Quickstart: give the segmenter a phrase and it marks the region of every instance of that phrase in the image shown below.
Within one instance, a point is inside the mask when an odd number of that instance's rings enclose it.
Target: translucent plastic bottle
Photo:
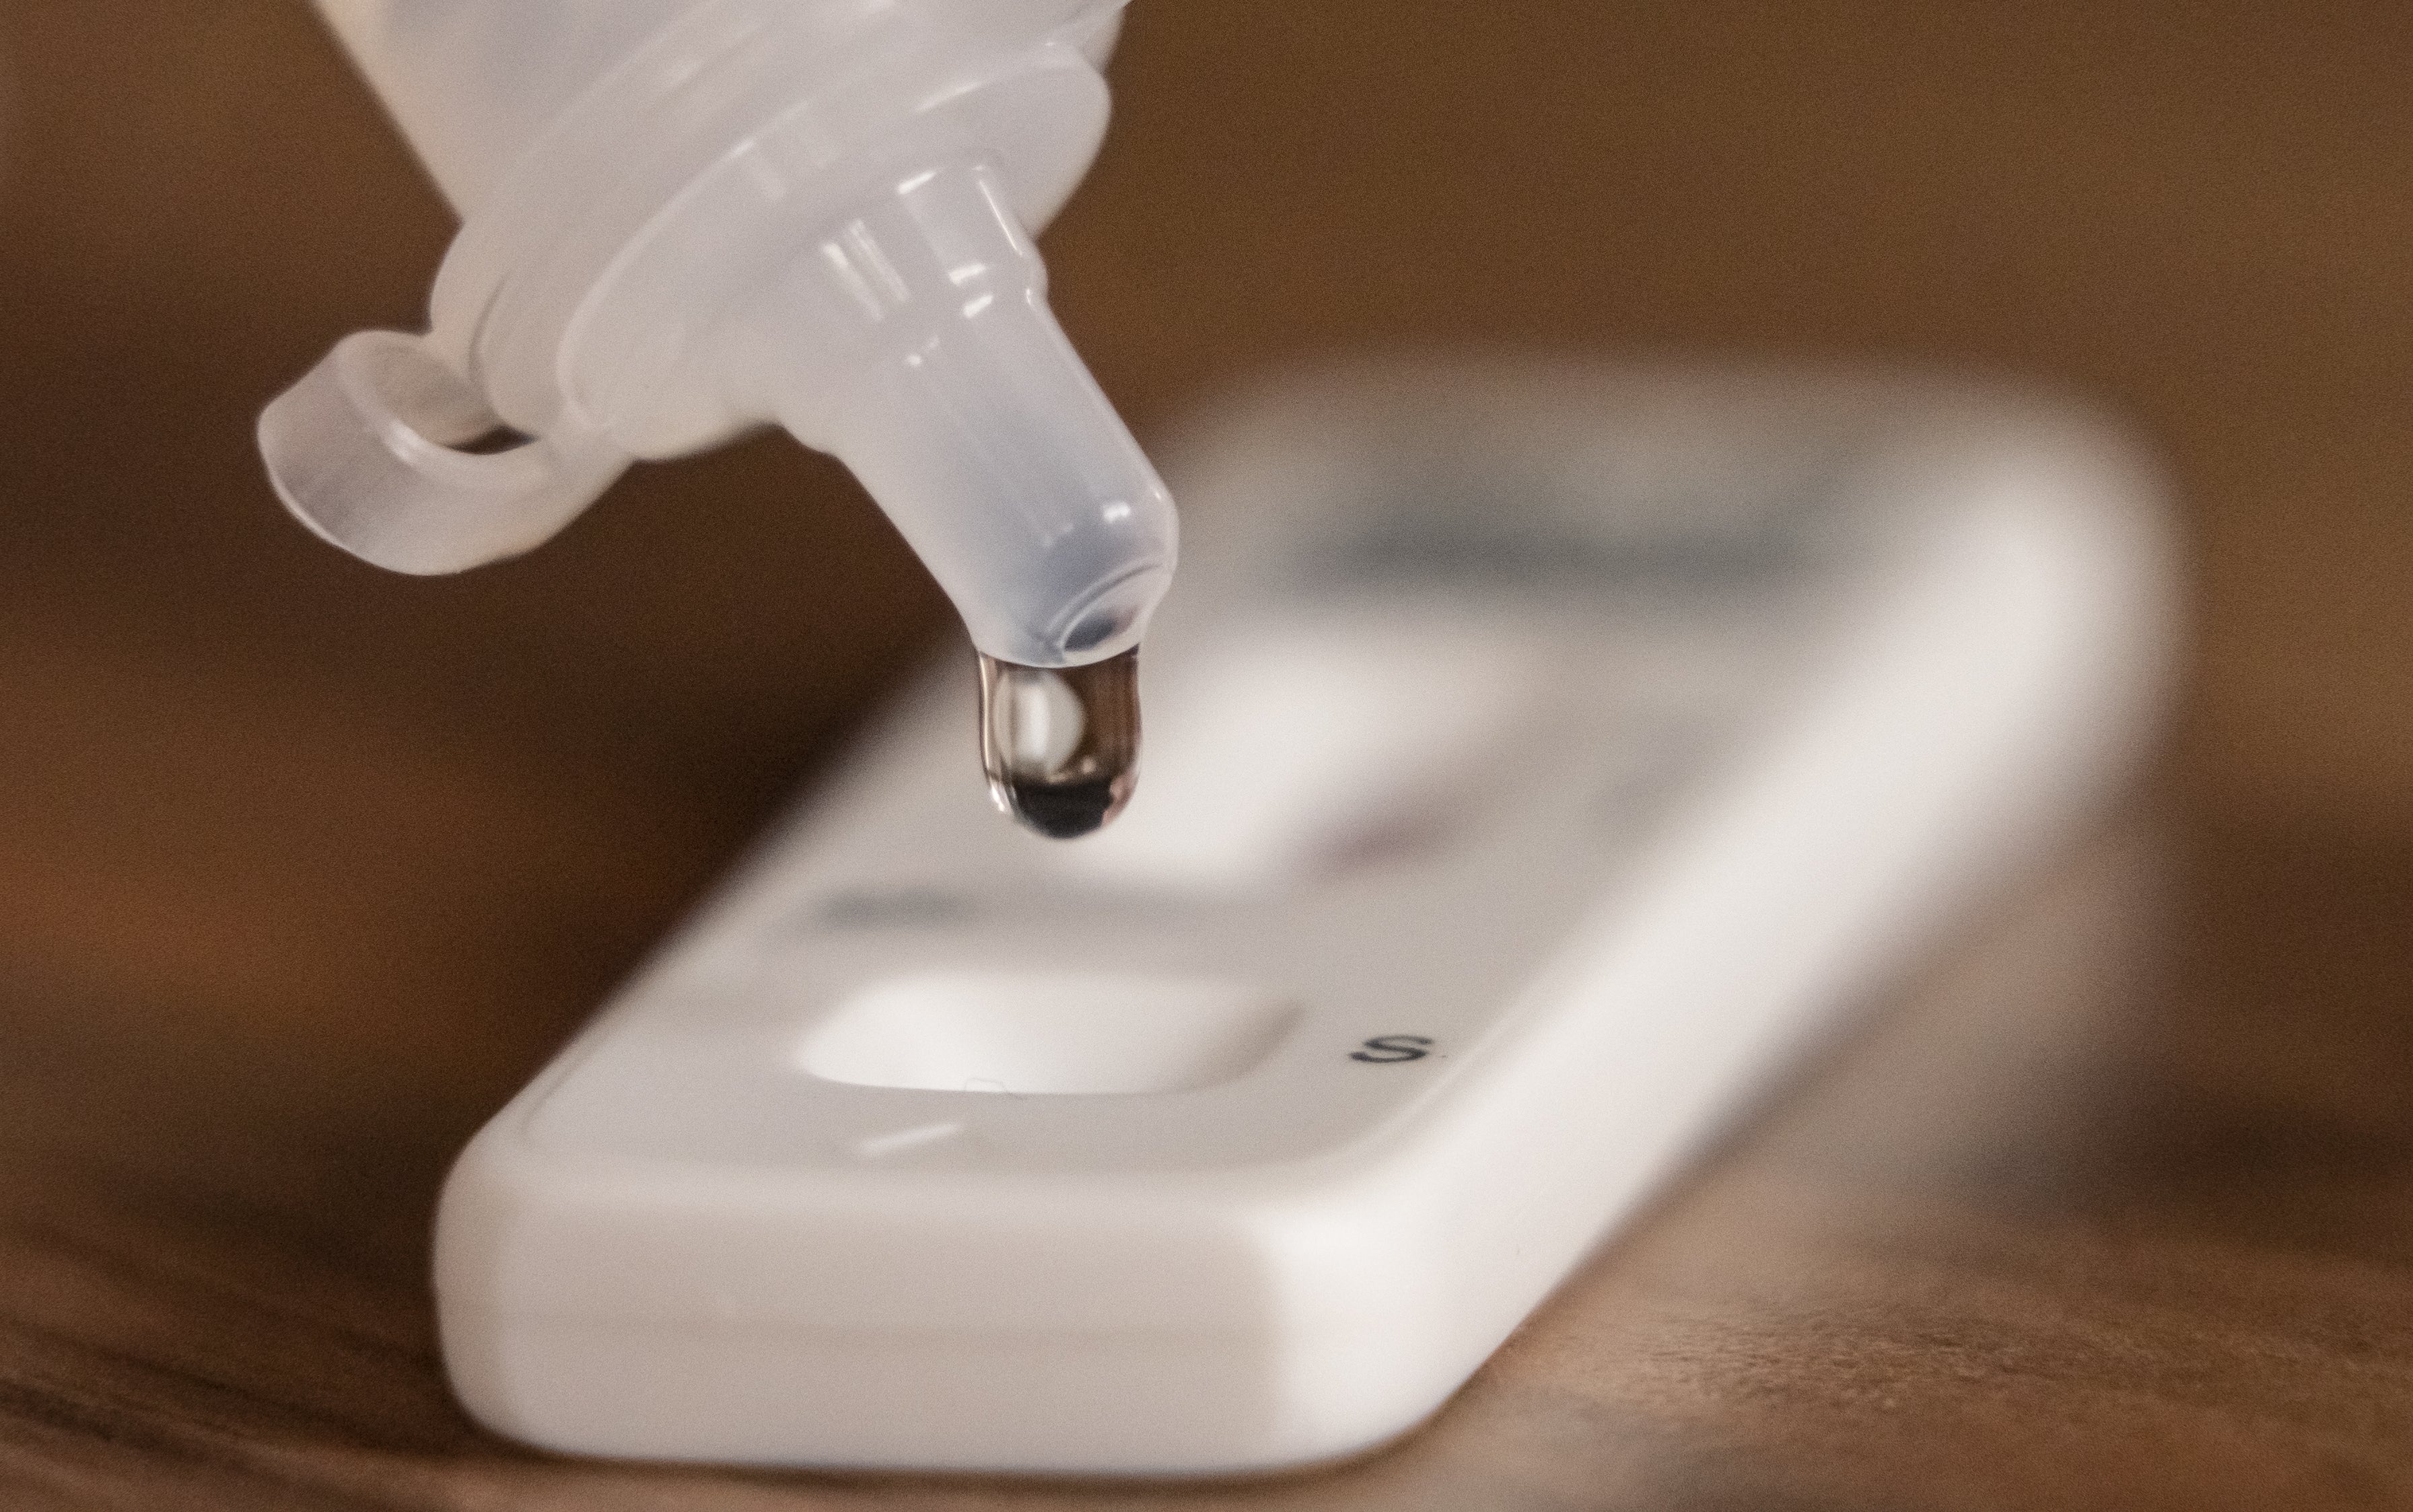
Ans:
[[[320,536],[373,562],[407,572],[449,572],[528,550],[565,525],[634,459],[685,454],[766,421],[845,460],[929,567],[986,656],[1041,669],[1099,663],[1134,646],[1174,568],[1176,521],[1162,484],[1053,320],[1029,232],[1050,219],[1094,157],[1108,110],[1099,67],[1123,0],[318,0],[322,9],[465,222],[435,282],[430,332],[351,335],[261,416],[259,440],[279,494]]]

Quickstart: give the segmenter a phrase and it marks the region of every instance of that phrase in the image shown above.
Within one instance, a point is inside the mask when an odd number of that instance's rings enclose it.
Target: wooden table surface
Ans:
[[[1046,243],[1066,325],[1144,431],[1261,366],[1336,349],[1482,345],[1863,356],[2036,374],[2101,396],[2163,442],[2184,496],[2198,638],[2170,744],[2134,815],[1998,908],[1761,1111],[1544,1310],[1427,1430],[1380,1456],[1304,1477],[1181,1488],[1028,1486],[608,1466],[534,1456],[470,1428],[442,1388],[424,1281],[428,1211],[446,1163],[866,707],[942,633],[941,605],[838,470],[773,439],[640,475],[544,552],[454,580],[404,580],[348,563],[280,518],[249,450],[257,405],[348,329],[412,324],[450,222],[296,0],[17,0],[0,13],[0,1506],[70,1507],[2300,1508],[2413,1506],[2413,15],[2398,3],[1925,6],[1914,2],[1142,0],[1116,68],[1121,115],[1100,169]]]

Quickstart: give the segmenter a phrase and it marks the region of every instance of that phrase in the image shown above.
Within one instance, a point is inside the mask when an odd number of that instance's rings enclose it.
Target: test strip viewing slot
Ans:
[[[1177,601],[1150,637],[1166,678],[1155,819],[1145,769],[1120,848],[1089,853],[999,826],[965,764],[967,686],[935,681],[461,1157],[441,1199],[434,1271],[447,1370],[470,1413],[504,1433],[571,1452],[833,1467],[1150,1475],[1259,1471],[1358,1452],[1429,1417],[1595,1243],[1651,1196],[1800,1046],[2006,868],[2034,860],[2135,766],[2166,657],[2163,559],[2150,477],[2098,422],[2032,400],[1841,376],[1486,368],[1365,376],[1273,390],[1182,474],[1199,511]],[[1453,568],[1449,552],[1415,552],[1414,584],[1357,574],[1342,605],[1289,568],[1340,535],[1386,528],[1358,480],[1378,475],[1467,478],[1487,541],[1559,540],[1576,506],[1620,515],[1615,587]],[[1751,489],[1801,506],[1737,516],[1714,557],[1656,549],[1653,504],[1726,487],[1735,455],[1752,456]],[[1326,863],[1350,831],[1463,794],[1440,839]],[[1640,825],[1603,805],[1604,787],[1682,762]],[[1296,726],[1300,745],[1256,774],[1228,761]],[[904,899],[912,905],[828,916],[827,899]],[[1602,489],[1532,504],[1536,477]],[[1761,550],[1761,513],[1801,549]],[[1463,536],[1419,515],[1425,540]]]
[[[1477,617],[1428,609],[1420,615],[1390,607],[1269,617],[1231,626],[1200,654],[1175,665],[1148,697],[1151,746],[1146,783],[1118,824],[1059,859],[1066,873],[1136,888],[1233,893],[1298,886],[1352,846],[1390,829],[1413,827],[1510,736],[1537,696],[1538,668],[1550,648],[1532,635]]]

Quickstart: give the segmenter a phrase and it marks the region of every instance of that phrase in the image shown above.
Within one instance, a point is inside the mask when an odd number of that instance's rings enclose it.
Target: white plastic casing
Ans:
[[[323,0],[321,7],[466,222],[436,281],[428,334],[354,334],[262,414],[259,436],[274,484],[297,517],[333,543],[398,571],[450,572],[528,550],[563,528],[636,458],[678,456],[768,422],[845,461],[933,572],[984,652],[1029,666],[1077,666],[1136,644],[1176,564],[1171,500],[1048,311],[1045,271],[1029,238],[1067,198],[1098,149],[1108,109],[1098,64],[1112,42],[1118,0]]]
[[[1804,1043],[2006,867],[2036,858],[2128,771],[2154,714],[2170,633],[2154,479],[2098,421],[2025,398],[1830,374],[1500,368],[1347,374],[1273,389],[1189,451],[1199,540],[1182,595],[1152,640],[1143,783],[1119,827],[1069,846],[1025,836],[989,811],[973,764],[970,681],[952,668],[907,704],[463,1155],[442,1196],[435,1270],[446,1362],[463,1402],[500,1432],[573,1452],[807,1465],[1178,1475],[1298,1465],[1374,1446],[1432,1413],[1538,1301]]]

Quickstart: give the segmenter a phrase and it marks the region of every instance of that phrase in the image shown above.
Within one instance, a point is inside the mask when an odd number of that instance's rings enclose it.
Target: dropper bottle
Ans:
[[[846,462],[949,595],[983,660],[983,757],[999,801],[1043,833],[1073,836],[1104,823],[1128,797],[1137,747],[1136,648],[1176,565],[1176,518],[1163,486],[1053,319],[1030,231],[1049,220],[1092,161],[1108,114],[1101,65],[1123,0],[318,0],[321,8],[465,223],[435,280],[429,332],[352,334],[260,416],[259,440],[275,489],[294,514],[325,538],[377,565],[412,573],[451,572],[526,551],[567,525],[635,459],[681,456],[768,422]]]

